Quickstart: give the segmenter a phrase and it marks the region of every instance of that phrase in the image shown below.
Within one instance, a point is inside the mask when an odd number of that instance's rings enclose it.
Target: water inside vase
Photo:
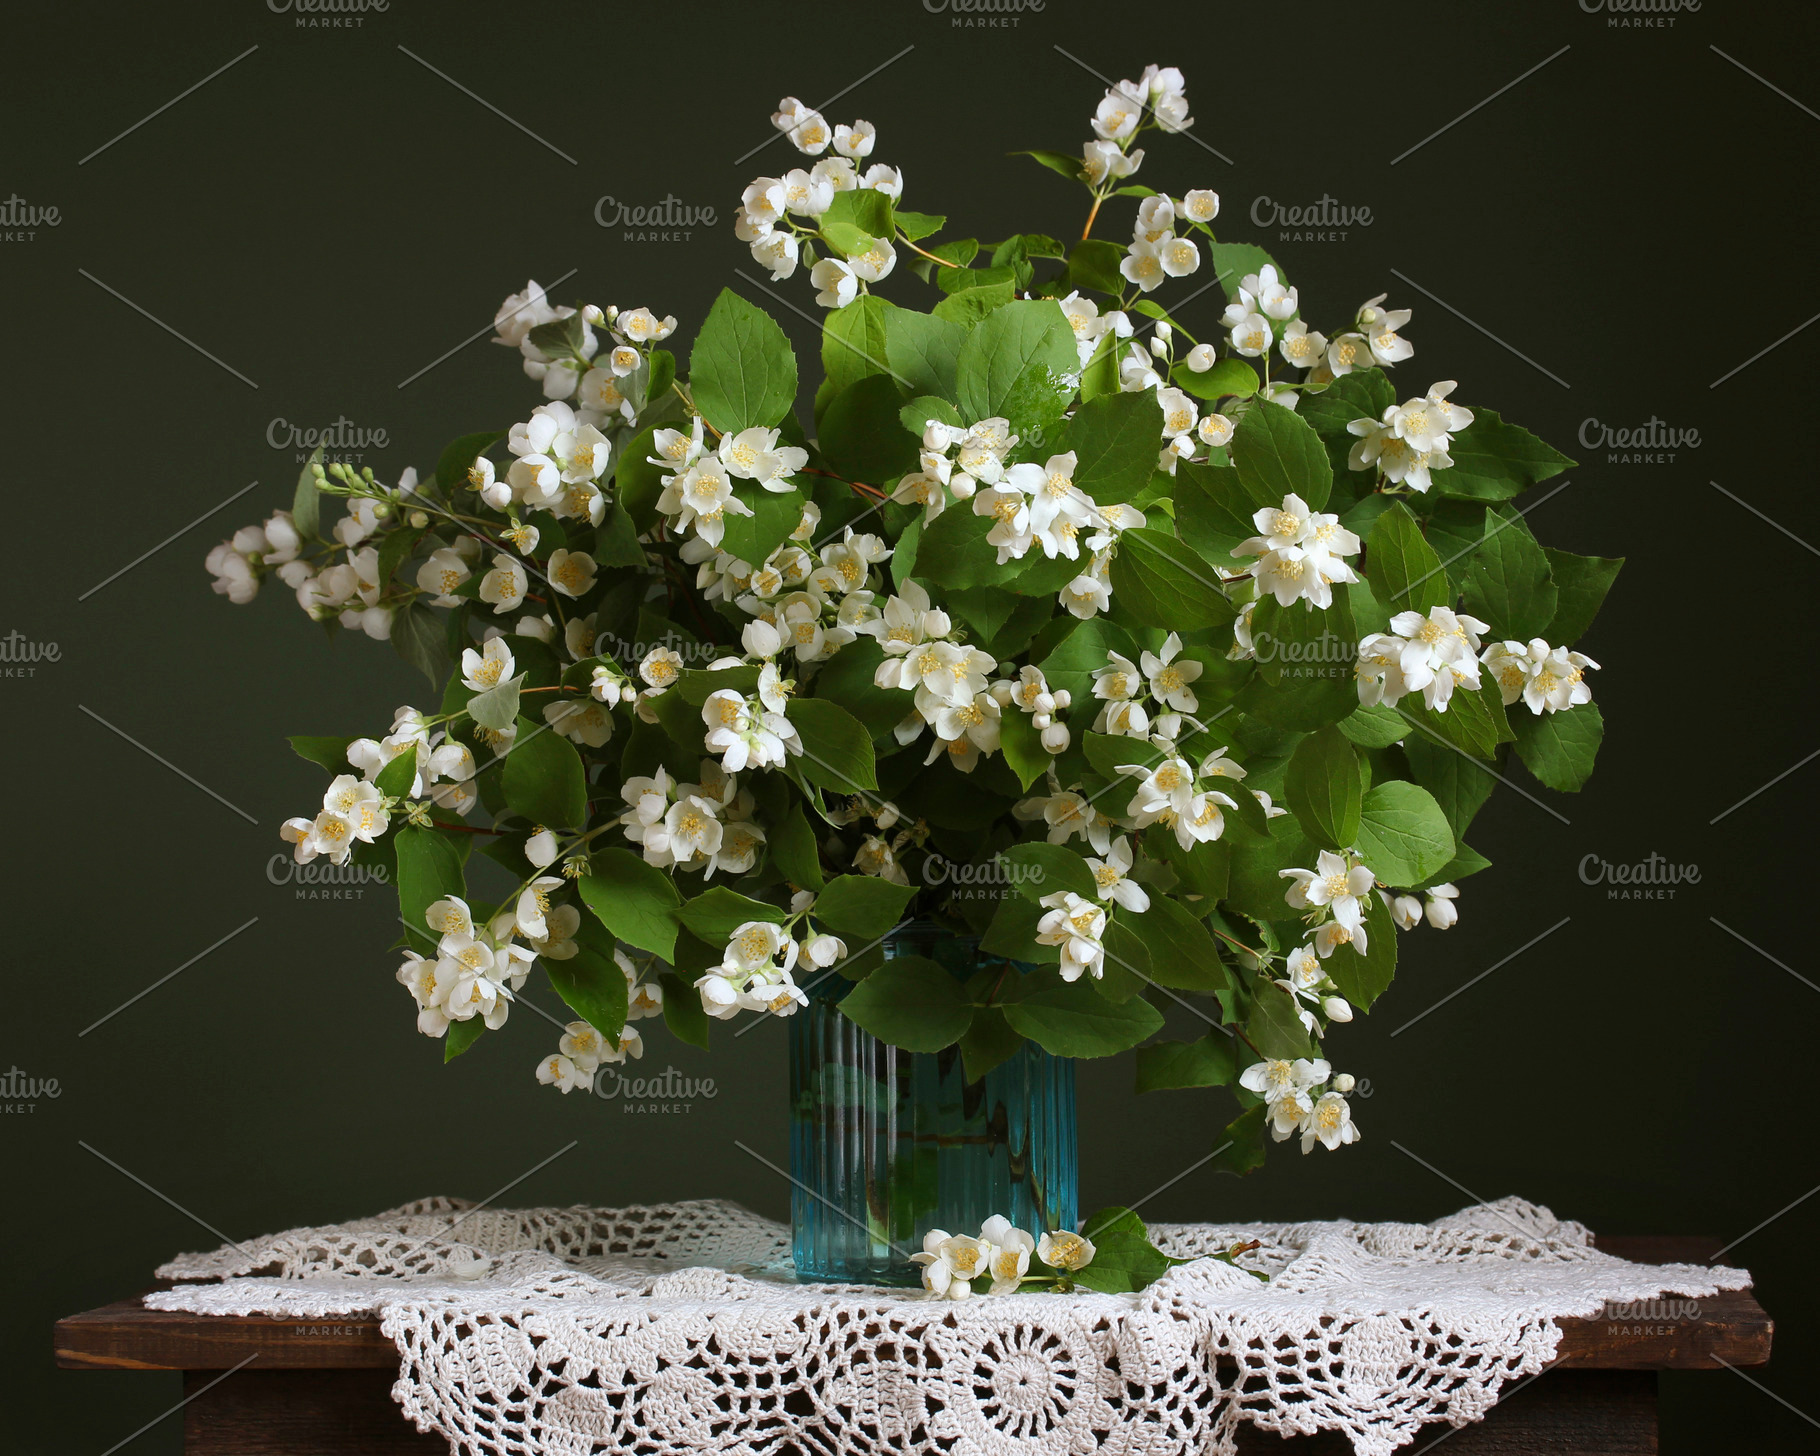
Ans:
[[[972,1234],[995,1212],[1032,1233],[1074,1225],[1078,1215],[1074,1066],[1029,1042],[970,1085],[958,1045],[933,1053],[914,1053],[882,1043],[839,1012],[839,1002],[856,984],[835,973],[815,986],[808,1006],[791,1018],[791,1089],[794,1261],[798,1278],[903,1285],[920,1282],[910,1259],[931,1227]],[[993,960],[980,954],[976,938],[920,922],[894,934],[885,946],[887,956],[925,955],[965,981]],[[1018,966],[1000,961],[1007,974],[1020,974]]]

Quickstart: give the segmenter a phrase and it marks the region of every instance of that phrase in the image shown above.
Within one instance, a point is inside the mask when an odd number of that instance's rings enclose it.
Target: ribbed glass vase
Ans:
[[[790,1069],[795,1267],[799,1278],[897,1285],[917,1284],[919,1272],[908,1260],[930,1227],[971,1234],[995,1212],[1033,1233],[1074,1225],[1078,1215],[1074,1064],[1028,1043],[974,1084],[967,1084],[958,1045],[933,1054],[912,1053],[879,1041],[839,1012],[839,1002],[856,984],[837,974],[823,978],[804,1009],[791,1018]],[[984,966],[976,938],[918,922],[894,934],[885,944],[886,956],[925,955],[965,981]]]

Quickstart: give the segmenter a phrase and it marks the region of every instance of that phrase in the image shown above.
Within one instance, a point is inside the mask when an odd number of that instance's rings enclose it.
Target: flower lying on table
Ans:
[[[1151,1242],[1145,1224],[1129,1209],[1111,1206],[1083,1221],[1083,1232],[1052,1229],[1035,1238],[1000,1214],[986,1218],[977,1237],[932,1228],[924,1235],[922,1252],[910,1257],[921,1268],[923,1287],[935,1298],[959,1301],[977,1293],[1001,1295],[1039,1286],[1058,1293],[1084,1289],[1108,1293],[1130,1293],[1147,1287],[1173,1266],[1191,1261],[1167,1256]],[[1229,1263],[1258,1246],[1255,1242],[1238,1243],[1216,1258]],[[1269,1277],[1258,1271],[1249,1271],[1262,1281]]]

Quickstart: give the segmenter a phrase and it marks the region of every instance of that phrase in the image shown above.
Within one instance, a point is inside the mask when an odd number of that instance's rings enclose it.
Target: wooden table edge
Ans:
[[[151,1370],[225,1370],[254,1355],[261,1370],[391,1369],[399,1357],[374,1316],[309,1319],[207,1315],[149,1310],[137,1296],[62,1319],[54,1327],[55,1364],[66,1369]],[[1700,1299],[1670,1295],[1605,1315],[1561,1320],[1562,1336],[1551,1368],[1618,1370],[1752,1368],[1769,1362],[1775,1324],[1747,1289]],[[1667,1238],[1633,1239],[1600,1239],[1608,1251],[1655,1262],[1700,1262],[1696,1250],[1712,1250],[1717,1241]]]

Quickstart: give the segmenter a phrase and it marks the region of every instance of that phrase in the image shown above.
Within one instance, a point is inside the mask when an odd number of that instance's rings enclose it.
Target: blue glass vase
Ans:
[[[1030,1232],[1073,1227],[1078,1217],[1074,1064],[1030,1043],[969,1085],[958,1045],[933,1054],[913,1053],[881,1042],[839,1012],[839,1003],[856,983],[835,973],[811,990],[809,1005],[791,1018],[790,1068],[795,1269],[801,1279],[896,1285],[918,1284],[919,1270],[908,1261],[930,1227],[975,1234],[985,1217],[1000,1213]],[[965,981],[993,960],[979,953],[978,940],[941,926],[916,922],[893,935],[884,945],[886,957],[913,954],[928,957]]]

